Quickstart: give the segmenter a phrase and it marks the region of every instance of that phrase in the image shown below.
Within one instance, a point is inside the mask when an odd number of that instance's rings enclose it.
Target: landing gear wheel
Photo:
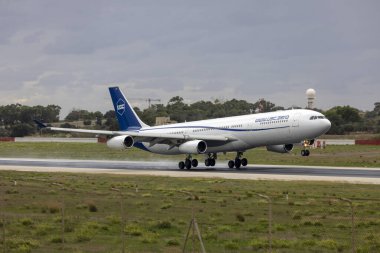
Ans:
[[[190,169],[192,164],[191,165],[191,160],[190,159],[186,159],[185,161],[185,165],[186,169]]]
[[[217,157],[217,153],[209,153],[208,152],[207,157],[205,160],[205,166],[209,167],[210,166],[215,166]]]
[[[305,156],[309,156],[310,155],[310,151],[308,150],[306,150],[305,155]]]
[[[198,165],[198,160],[197,159],[193,159],[191,162],[191,164],[193,167],[197,167]]]
[[[182,170],[183,168],[184,170],[185,164],[183,161],[180,161],[178,165],[180,167],[178,168]]]
[[[301,156],[309,156],[310,155],[310,151],[308,150],[301,150]]]
[[[239,169],[241,167],[241,163],[242,164],[240,159],[235,159],[235,165],[236,169]]]
[[[248,162],[249,161],[245,158],[241,159],[241,165],[243,166],[247,166]]]
[[[231,169],[234,168],[235,164],[234,161],[230,160],[228,163],[228,167]]]

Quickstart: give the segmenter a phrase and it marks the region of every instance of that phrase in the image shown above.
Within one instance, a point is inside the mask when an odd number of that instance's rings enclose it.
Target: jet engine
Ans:
[[[201,140],[191,140],[193,141],[188,141],[184,143],[179,146],[179,150],[181,153],[190,154],[201,154],[205,153],[207,149],[207,145],[205,141]]]
[[[107,141],[107,145],[109,148],[116,149],[127,149],[133,147],[134,143],[134,140],[132,136],[125,135],[123,136],[118,136],[114,137]]]
[[[271,145],[266,147],[268,151],[279,153],[289,153],[293,148],[293,144],[286,144],[282,145]]]

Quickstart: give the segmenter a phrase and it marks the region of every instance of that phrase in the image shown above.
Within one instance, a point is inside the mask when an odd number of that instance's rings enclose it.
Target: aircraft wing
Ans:
[[[43,123],[36,120],[35,121],[39,128],[48,129],[48,130],[57,131],[79,133],[83,133],[104,135],[113,136],[128,135],[134,137],[137,141],[155,143],[153,144],[164,143],[168,141],[172,142],[176,140],[182,141],[193,140],[197,139],[207,141],[220,141],[225,142],[235,140],[234,138],[223,136],[217,135],[219,136],[202,135],[192,134],[178,134],[156,133],[140,131],[118,131],[96,130],[85,129],[67,128],[49,127]]]

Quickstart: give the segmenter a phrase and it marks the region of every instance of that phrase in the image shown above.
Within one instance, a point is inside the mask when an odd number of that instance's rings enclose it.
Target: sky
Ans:
[[[313,87],[316,91],[316,108],[326,109],[339,105],[349,105],[362,110],[373,110],[375,102],[380,102],[380,1],[322,0],[309,1],[299,0],[276,1],[272,0],[188,0],[133,1],[69,0],[0,0],[0,105],[19,103],[29,106],[55,104],[62,106],[61,113],[63,117],[74,108],[104,112],[113,109],[107,87],[119,85],[132,105],[147,108],[146,98],[159,99],[164,104],[174,96],[182,96],[185,102],[190,103],[201,100],[216,100],[243,99],[253,103],[263,98],[283,107],[307,106],[305,90]]]

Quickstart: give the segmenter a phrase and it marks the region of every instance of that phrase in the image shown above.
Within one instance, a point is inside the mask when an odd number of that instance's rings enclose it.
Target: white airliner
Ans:
[[[36,120],[39,127],[57,131],[99,134],[111,137],[107,142],[108,147],[115,149],[128,149],[134,147],[155,153],[168,155],[185,154],[187,159],[179,162],[179,169],[198,167],[198,159],[192,159],[193,154],[206,154],[205,166],[214,166],[219,152],[236,152],[236,158],[228,162],[229,168],[239,168],[248,164],[247,158],[242,158],[244,152],[249,149],[265,146],[269,152],[287,153],[292,150],[294,144],[302,142],[312,144],[315,138],[327,132],[331,126],[331,122],[318,112],[304,109],[287,110],[272,112],[205,120],[158,126],[150,127],[141,121],[121,91],[118,87],[109,87],[119,125],[120,131],[111,131],[64,128],[50,127]],[[305,157],[310,154],[309,150],[303,149],[300,154]]]

